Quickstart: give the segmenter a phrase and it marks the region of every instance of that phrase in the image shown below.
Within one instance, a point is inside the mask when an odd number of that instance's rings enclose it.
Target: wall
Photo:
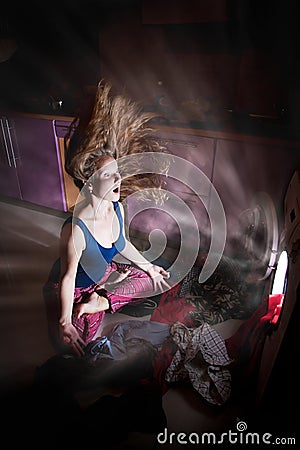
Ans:
[[[17,43],[17,48],[10,59],[0,64],[0,103],[24,109],[29,112],[49,112],[49,97],[64,98],[64,113],[73,114],[86,92],[83,88],[97,83],[101,77],[109,78],[118,89],[126,89],[133,97],[141,100],[144,105],[160,108],[172,118],[175,114],[187,119],[192,118],[214,122],[228,118],[228,108],[240,114],[250,114],[283,118],[292,121],[294,126],[298,126],[300,86],[299,79],[299,26],[295,0],[285,4],[278,0],[263,3],[259,0],[173,0],[156,1],[148,0],[85,0],[55,0],[42,2],[35,0],[30,0],[16,8],[14,2],[4,2],[0,19],[0,40],[5,29]]]

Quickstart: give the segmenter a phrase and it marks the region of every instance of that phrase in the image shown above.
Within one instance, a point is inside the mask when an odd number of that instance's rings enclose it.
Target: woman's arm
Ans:
[[[146,259],[131,242],[128,241],[124,235],[125,245],[124,249],[120,253],[121,255],[143,270],[149,274],[153,281],[155,290],[158,288],[162,290],[164,286],[165,287],[170,288],[169,284],[164,280],[169,278],[170,274],[166,270],[159,266],[153,264],[146,260]],[[121,213],[124,221],[124,214],[123,205],[120,204]]]
[[[153,264],[146,260],[146,259],[136,247],[129,241],[125,238],[125,245],[124,249],[120,252],[121,255],[146,272],[153,266]]]
[[[169,289],[172,287],[164,280],[169,278],[170,274],[163,268],[157,265],[154,265],[146,260],[143,256],[129,241],[125,239],[126,244],[124,249],[119,253],[124,257],[143,270],[152,278],[153,286],[154,290],[164,291]]]
[[[64,343],[71,346],[78,355],[84,354],[83,353],[82,345],[86,345],[80,337],[76,329],[72,323],[72,315],[74,299],[75,279],[79,260],[85,245],[83,234],[79,227],[68,224],[62,230],[60,245],[61,272],[60,281],[60,288],[59,292],[61,309],[59,323],[61,330]]]

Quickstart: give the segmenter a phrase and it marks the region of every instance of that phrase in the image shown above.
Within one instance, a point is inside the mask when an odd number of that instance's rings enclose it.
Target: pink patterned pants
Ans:
[[[111,289],[105,292],[110,304],[110,313],[114,313],[134,299],[147,297],[153,293],[153,287],[151,277],[145,272],[137,268],[130,265],[111,262],[107,267],[103,278],[98,282],[84,288],[75,288],[74,295],[74,303],[86,302],[91,293],[99,289],[99,285],[103,284],[113,271],[123,271],[129,268],[130,273],[124,280],[117,284]],[[49,280],[45,285],[43,290],[47,316],[49,336],[52,344],[56,350],[60,352],[63,350],[59,335],[59,317],[60,313],[59,296],[59,284]],[[94,337],[105,316],[105,311],[92,314],[84,314],[79,318],[73,315],[72,321],[79,333],[86,343],[90,342]]]

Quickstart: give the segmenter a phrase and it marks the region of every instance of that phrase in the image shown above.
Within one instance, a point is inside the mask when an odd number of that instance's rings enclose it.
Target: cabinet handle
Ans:
[[[10,146],[12,159],[14,169],[15,168],[17,168],[16,159],[14,149],[13,143],[10,130],[10,126],[9,122],[7,118],[5,118],[6,125],[8,136],[8,138]]]
[[[16,163],[16,159],[14,151],[13,144],[10,131],[10,127],[8,119],[6,117],[2,117],[0,120],[3,139],[6,154],[8,165],[9,167],[13,167],[15,168],[17,167]]]
[[[2,135],[5,149],[8,165],[10,167],[12,167],[12,165],[10,157],[9,150],[8,146],[7,139],[3,122],[3,118],[0,119]]]

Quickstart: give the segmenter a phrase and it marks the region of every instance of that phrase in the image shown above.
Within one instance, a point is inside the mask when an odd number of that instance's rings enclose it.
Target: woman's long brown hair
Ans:
[[[97,166],[97,160],[103,155],[110,155],[118,159],[122,157],[143,152],[166,152],[165,148],[158,143],[154,136],[155,129],[150,125],[150,121],[155,118],[157,114],[144,112],[138,104],[124,95],[111,95],[111,84],[101,81],[98,85],[92,113],[87,125],[76,118],[72,126],[76,126],[76,130],[66,146],[65,169],[73,178],[79,188],[85,180],[89,179],[95,171]],[[140,191],[143,198],[142,190],[149,188],[161,188],[161,178],[155,174],[142,174],[123,179],[122,184],[121,200],[134,192]],[[162,199],[165,195],[157,190],[156,195]]]

